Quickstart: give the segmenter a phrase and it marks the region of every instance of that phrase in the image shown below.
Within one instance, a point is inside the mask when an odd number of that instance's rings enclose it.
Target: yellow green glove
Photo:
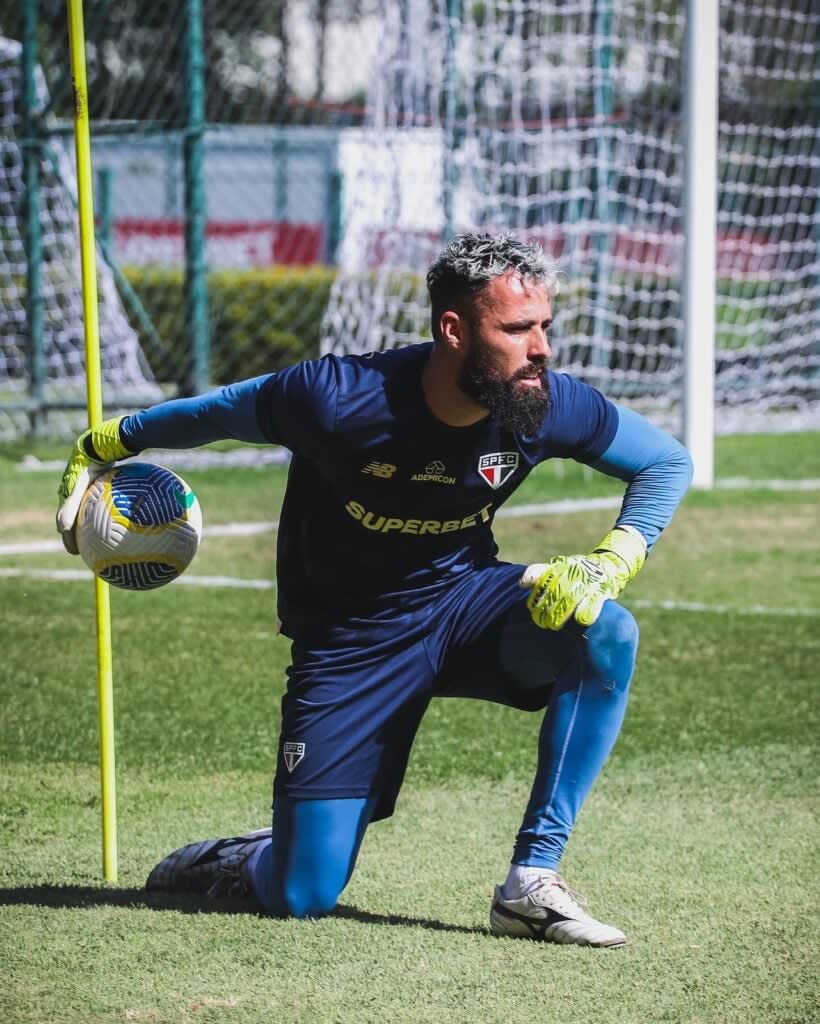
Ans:
[[[640,532],[629,526],[615,528],[603,538],[590,555],[557,556],[547,563],[531,565],[525,571],[520,582],[521,586],[533,588],[527,600],[527,607],[535,624],[544,629],[559,630],[573,617],[580,625],[587,626],[595,622],[600,614],[605,600],[617,598],[627,583],[636,575],[643,565],[646,557],[646,542]]]
[[[119,426],[124,417],[120,416],[105,421],[81,434],[75,443],[62,477],[58,491],[57,528],[61,535],[64,546],[69,553],[78,554],[74,527],[82,498],[90,483],[114,462],[136,454],[126,448],[120,438]]]

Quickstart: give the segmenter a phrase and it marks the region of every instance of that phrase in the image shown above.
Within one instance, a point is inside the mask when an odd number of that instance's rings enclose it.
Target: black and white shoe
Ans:
[[[602,947],[616,947],[626,944],[626,934],[613,926],[597,921],[586,911],[582,898],[571,890],[555,872],[543,871],[516,899],[505,898],[503,887],[497,885],[490,913],[490,931],[499,936],[524,937],[547,942]]]
[[[148,891],[158,892],[204,894],[209,898],[253,896],[253,888],[247,867],[250,856],[258,847],[259,842],[271,838],[272,828],[266,828],[237,837],[202,841],[184,846],[170,854],[157,864],[148,876],[145,886]]]

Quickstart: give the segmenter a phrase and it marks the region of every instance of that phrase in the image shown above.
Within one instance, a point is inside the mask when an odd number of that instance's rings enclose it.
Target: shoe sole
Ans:
[[[567,919],[550,922],[540,922],[516,913],[498,904],[493,904],[490,914],[490,932],[497,937],[505,937],[557,944],[575,945],[597,948],[619,948],[626,945],[626,937],[618,933],[610,939],[596,940],[584,937],[581,933],[586,923]]]

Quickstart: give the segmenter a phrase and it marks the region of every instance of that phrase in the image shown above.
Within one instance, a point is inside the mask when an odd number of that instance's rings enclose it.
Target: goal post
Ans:
[[[820,429],[817,132],[812,110],[817,16],[804,0],[773,7],[760,0],[689,0],[688,5],[590,2],[568,6],[553,0],[508,0],[503,4],[459,5],[443,0],[409,0],[401,5],[382,3],[383,41],[368,100],[366,124],[344,140],[345,200],[339,271],[323,323],[323,350],[341,352],[398,346],[429,335],[423,269],[453,231],[511,231],[539,241],[565,272],[553,329],[554,367],[574,374],[678,435],[693,449],[697,484],[709,487],[714,473],[712,450],[715,433]]]
[[[145,2],[137,20],[127,5],[97,4],[88,34],[95,170],[109,173],[111,203],[100,207],[99,290],[105,404],[124,410],[317,354],[407,344],[430,332],[423,276],[427,263],[456,231],[512,231],[540,242],[565,273],[552,336],[556,368],[576,375],[683,437],[693,449],[698,480],[709,481],[710,438],[717,432],[820,429],[818,141],[815,98],[818,13],[810,0],[671,3],[667,0],[492,0],[370,0],[322,5],[327,17],[309,32],[310,4],[297,0],[271,5]],[[83,404],[75,175],[67,149],[70,92],[60,20],[42,16],[37,23],[38,60],[12,37],[0,38],[0,440],[31,430],[66,436],[75,431]],[[688,62],[693,100],[685,101],[687,22],[697,57]],[[202,11],[202,54],[192,31],[191,15]],[[30,40],[37,0],[22,0]],[[308,264],[330,263],[315,289]],[[202,156],[202,190],[186,174]],[[289,303],[278,298],[280,281],[296,297]],[[711,309],[715,353],[707,350]],[[699,184],[713,166],[716,186]],[[10,16],[4,32],[23,34]],[[256,271],[270,286],[256,292]],[[686,134],[696,154],[686,160]],[[701,154],[708,133],[713,155]]]

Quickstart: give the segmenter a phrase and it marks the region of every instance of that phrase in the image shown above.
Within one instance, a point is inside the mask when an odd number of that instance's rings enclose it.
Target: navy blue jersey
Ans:
[[[596,390],[567,375],[548,371],[551,403],[538,433],[525,436],[503,429],[492,415],[469,427],[446,426],[428,411],[420,378],[431,347],[429,343],[364,356],[328,357],[298,364],[271,375],[260,387],[256,406],[259,429],[268,441],[288,447],[293,454],[278,536],[279,613],[288,636],[306,625],[371,618],[400,605],[404,613],[417,609],[466,572],[492,564],[498,551],[491,532],[494,514],[539,462],[557,457],[592,463],[604,453],[617,431],[618,410]]]

